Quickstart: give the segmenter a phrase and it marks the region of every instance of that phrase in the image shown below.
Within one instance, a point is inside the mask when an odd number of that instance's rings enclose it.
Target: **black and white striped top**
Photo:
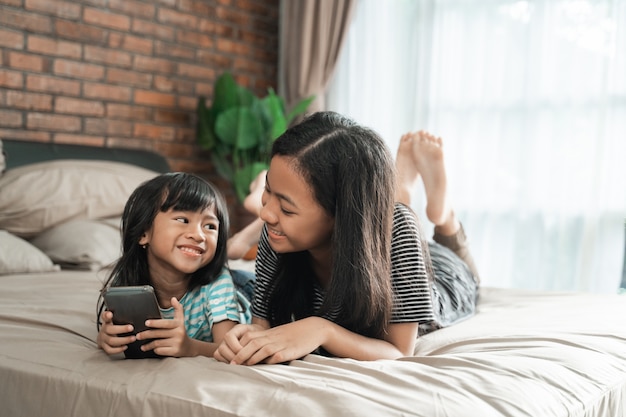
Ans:
[[[391,256],[391,280],[394,297],[394,301],[390,323],[420,322],[425,323],[434,320],[431,292],[423,254],[420,232],[415,215],[409,208],[401,204],[395,205],[392,233]],[[256,283],[252,310],[254,316],[269,320],[268,306],[269,294],[278,266],[278,255],[269,246],[266,227],[264,228],[260,239],[256,262]],[[314,311],[319,309],[323,303],[324,293],[323,289],[319,286],[315,288]],[[326,318],[332,321],[337,312],[331,312]]]

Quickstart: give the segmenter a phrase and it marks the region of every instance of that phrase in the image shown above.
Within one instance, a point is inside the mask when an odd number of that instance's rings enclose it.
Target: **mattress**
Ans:
[[[258,365],[250,367],[224,364],[207,357],[128,360],[120,356],[110,357],[96,347],[96,300],[105,274],[101,271],[61,271],[54,272],[0,275],[0,403],[3,416],[83,417],[88,416],[365,416],[540,416],[613,417],[626,415],[626,300],[624,296],[537,292],[492,288],[482,288],[476,316],[457,324],[419,338],[414,355],[396,360],[360,361],[311,355],[284,365]]]

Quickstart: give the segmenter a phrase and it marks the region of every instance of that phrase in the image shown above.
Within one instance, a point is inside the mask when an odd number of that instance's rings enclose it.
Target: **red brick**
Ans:
[[[242,58],[240,59],[235,59],[233,65],[233,70],[236,72],[246,72],[256,74],[263,74],[267,66],[258,61],[250,59]]]
[[[227,53],[243,55],[251,55],[251,50],[249,46],[239,42],[235,42],[227,39],[218,39],[216,45],[218,51]]]
[[[95,25],[122,31],[128,31],[130,28],[130,18],[127,16],[109,12],[100,9],[90,8],[85,8],[83,12],[83,18],[84,22]]]
[[[210,5],[206,2],[199,2],[195,0],[179,0],[178,5],[179,10],[187,12],[191,12],[197,15],[214,16],[215,14],[215,6]]]
[[[193,143],[195,147],[196,141],[196,128],[185,128],[177,127],[175,141],[179,142]]]
[[[23,76],[21,72],[7,70],[0,68],[0,87],[17,88],[22,88],[23,84]]]
[[[174,107],[176,98],[174,95],[142,90],[137,90],[134,94],[134,102],[138,104],[143,104],[152,106],[165,107]]]
[[[107,69],[107,82],[114,84],[130,85],[135,86],[147,88],[151,87],[152,81],[152,74],[146,74],[140,73],[133,71],[129,71],[111,68]]]
[[[161,76],[155,76],[153,88],[158,91],[163,92],[173,92],[185,94],[192,94],[194,91],[194,83],[190,81],[177,79]]]
[[[4,8],[0,14],[0,27],[8,27],[17,28],[36,33],[52,33],[52,21],[50,17],[21,11],[16,11]]]
[[[243,13],[236,9],[220,7],[217,7],[215,11],[215,16],[217,20],[225,22],[229,22],[233,24],[238,27],[247,27],[251,25],[252,19],[250,15],[246,13]]]
[[[81,121],[80,117],[60,115],[41,113],[29,113],[27,116],[27,129],[37,129],[54,131],[77,132],[81,130]]]
[[[34,75],[28,74],[26,81],[26,86],[27,90],[52,93],[61,93],[65,95],[76,96],[80,94],[80,82],[76,81],[53,77],[40,75]]]
[[[269,19],[274,19],[278,17],[278,1],[264,0],[263,2],[259,2],[255,0],[252,1],[238,0],[236,6],[238,10],[247,12],[253,15],[266,17]]]
[[[28,37],[27,46],[27,50],[32,52],[41,53],[47,55],[61,56],[63,57],[80,59],[82,55],[82,46],[78,43],[57,40],[46,37],[36,36],[32,35]]]
[[[196,52],[194,48],[178,46],[179,45],[163,42],[157,41],[155,44],[155,55],[160,56],[164,56],[177,58],[194,59]]]
[[[155,76],[154,79],[154,86],[153,84],[154,89],[160,92],[173,92],[175,83],[174,82],[171,78],[162,76]]]
[[[153,5],[131,0],[109,0],[108,5],[110,9],[119,11],[123,12],[124,15],[138,17],[142,17],[148,19],[152,19],[155,14],[155,6]]]
[[[24,6],[26,10],[32,10],[70,19],[78,19],[80,15],[81,6],[72,2],[56,0],[25,0]]]
[[[194,78],[199,79],[214,79],[216,74],[214,69],[205,67],[205,66],[196,65],[180,63],[178,66],[178,75],[186,77]]]
[[[119,48],[130,51],[136,52],[147,55],[152,55],[153,47],[153,41],[149,39],[142,38],[130,35],[121,35],[116,33],[112,33],[109,39],[109,47],[114,48]]]
[[[109,101],[129,101],[131,97],[131,90],[129,87],[117,86],[106,84],[99,84],[85,83],[83,87],[83,96],[87,98],[92,98],[103,99]]]
[[[259,61],[266,62],[277,62],[278,56],[274,51],[263,51],[256,49],[252,55],[252,59]],[[276,67],[267,66],[265,72],[275,72]]]
[[[99,118],[87,118],[85,121],[85,133],[94,135],[121,136],[132,136],[133,125],[132,122]]]
[[[77,40],[86,43],[105,44],[107,39],[108,31],[100,28],[89,25],[62,20],[57,20],[55,23],[55,28],[57,35],[61,38]]]
[[[155,112],[154,120],[160,123],[164,123],[182,125],[187,125],[191,120],[191,115],[189,112],[179,111],[173,111],[161,109],[157,109]]]
[[[13,68],[31,71],[42,72],[44,71],[45,62],[44,58],[39,56],[15,52],[9,52],[9,66]]]
[[[226,55],[204,50],[200,50],[198,53],[197,58],[200,63],[204,63],[209,65],[214,68],[231,68],[233,64],[233,60],[232,57]]]
[[[105,142],[104,137],[82,135],[70,134],[58,133],[53,135],[53,140],[55,143],[74,144],[86,145],[87,146],[103,147]]]
[[[175,65],[172,61],[164,59],[147,57],[146,56],[136,55],[134,61],[133,67],[135,70],[151,72],[156,73],[161,73],[170,74],[174,71]]]
[[[157,21],[164,23],[182,27],[189,29],[189,28],[194,29],[198,27],[198,18],[191,14],[178,12],[176,11],[163,8],[159,8],[157,12]]]
[[[172,158],[178,158],[191,159],[194,155],[197,150],[195,147],[188,144],[183,143],[169,142],[157,142],[154,147],[157,152],[162,154],[167,155]]]
[[[206,172],[204,173],[215,172],[209,159],[202,161],[183,160],[179,159],[169,158],[168,161],[172,171],[183,172],[190,172],[195,173]],[[206,176],[210,181],[217,186],[228,201],[230,195],[231,207],[234,200],[233,193],[230,189],[230,185],[216,176]]]
[[[178,99],[177,107],[181,109],[189,110],[193,110],[197,109],[198,97],[194,96],[193,97],[185,96],[179,96]]]
[[[117,50],[94,46],[84,45],[85,61],[103,63],[112,66],[126,67],[127,68],[131,66],[132,59],[131,54]]]
[[[50,139],[50,134],[47,132],[36,131],[32,131],[21,129],[14,130],[10,129],[0,129],[0,138],[6,139],[17,140],[33,141],[40,142],[48,142]]]
[[[22,112],[18,111],[11,110],[7,110],[3,109],[0,113],[0,126],[5,127],[21,127],[23,122]]]
[[[22,0],[0,0],[0,4],[2,4],[17,7],[21,7],[22,5]]]
[[[269,47],[270,50],[274,50],[273,44],[277,46],[277,41],[275,36],[272,36],[266,33],[259,33],[242,29],[238,32],[239,34],[238,39],[245,44],[249,45],[255,48],[264,49]]]
[[[132,26],[132,32],[156,38],[170,41],[174,39],[174,34],[175,32],[173,28],[163,25],[138,19],[133,19]]]
[[[170,127],[136,123],[134,127],[133,137],[142,137],[159,140],[173,140],[175,131],[174,128]]]
[[[48,95],[31,93],[27,93],[19,91],[13,91],[9,90],[6,95],[6,105],[11,108],[41,111],[48,111],[52,110],[52,96]]]
[[[11,31],[0,28],[0,47],[4,47],[21,50],[24,48],[24,35],[19,32]]]
[[[108,147],[115,147],[135,149],[142,149],[146,150],[153,151],[154,141],[150,140],[133,138],[107,137],[106,143]]]
[[[211,20],[201,19],[199,25],[199,31],[201,32],[228,38],[233,38],[237,30],[230,26]]]
[[[254,19],[254,23],[252,26],[252,32],[259,34],[263,34],[267,36],[270,40],[273,44],[278,42],[278,37],[279,29],[276,21],[267,21],[256,19]],[[268,44],[268,47],[271,47],[271,44]]]
[[[106,106],[106,111],[107,117],[114,118],[132,120],[147,120],[151,119],[152,109],[146,107],[134,106],[129,105],[108,103]]]
[[[206,96],[204,97],[212,96],[213,94],[214,87],[212,83],[196,83],[195,89],[196,95],[201,96]]]
[[[78,62],[58,59],[54,61],[53,69],[53,73],[57,75],[61,75],[75,78],[93,80],[101,80],[104,76],[104,68],[101,66]]]
[[[196,32],[184,31],[180,30],[177,34],[177,42],[180,43],[191,45],[195,47],[206,48],[214,48],[214,43],[212,38],[207,35]]]
[[[80,115],[99,116],[103,116],[105,108],[102,102],[80,99],[64,97],[58,96],[55,101],[55,111],[58,113],[63,113]]]

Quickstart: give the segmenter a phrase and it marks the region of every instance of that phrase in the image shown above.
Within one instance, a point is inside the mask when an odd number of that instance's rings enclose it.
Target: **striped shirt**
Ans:
[[[390,323],[418,322],[423,323],[434,321],[434,316],[431,295],[431,287],[427,274],[422,248],[422,242],[416,217],[409,207],[401,204],[396,204],[394,212],[391,249],[391,281],[394,298]],[[260,239],[256,263],[256,272],[257,278],[252,310],[254,316],[269,320],[268,306],[269,296],[278,267],[278,254],[272,250],[268,243],[267,230],[264,228]],[[316,286],[314,300],[314,312],[320,308],[324,299],[324,291],[320,286]],[[332,321],[337,315],[337,309],[324,317]]]
[[[229,320],[239,323],[250,323],[251,319],[250,303],[235,287],[229,271],[225,267],[216,280],[206,285],[198,287],[188,292],[179,300],[184,309],[186,331],[189,337],[207,342],[213,342],[212,328],[214,324],[225,320]],[[163,318],[174,319],[174,307],[160,310]]]

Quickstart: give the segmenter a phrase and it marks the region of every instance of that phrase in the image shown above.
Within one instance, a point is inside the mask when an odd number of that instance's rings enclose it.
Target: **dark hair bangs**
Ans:
[[[192,181],[188,175],[187,180],[180,177],[176,177],[169,183],[164,191],[164,198],[159,210],[164,212],[170,209],[181,211],[200,211],[209,208],[213,208],[217,209],[216,204],[217,196],[212,188],[204,181],[199,178],[190,177],[194,179]]]

